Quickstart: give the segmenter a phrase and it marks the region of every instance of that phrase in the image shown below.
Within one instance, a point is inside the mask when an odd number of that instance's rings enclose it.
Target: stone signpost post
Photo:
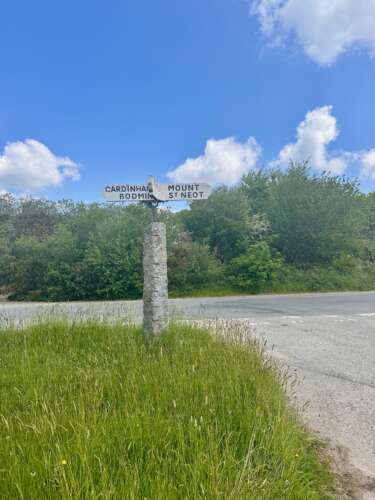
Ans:
[[[144,237],[143,260],[144,282],[143,303],[144,330],[146,338],[150,338],[161,333],[168,326],[168,289],[167,266],[166,227],[164,223],[153,222],[146,232]]]
[[[169,184],[158,184],[154,177],[150,177],[147,185],[135,185],[125,184],[105,186],[103,195],[108,202],[144,202],[153,210],[154,220],[145,232],[143,254],[144,287],[143,298],[143,316],[145,339],[149,340],[164,331],[168,325],[168,288],[167,265],[166,224],[155,221],[155,216],[158,205],[165,202],[203,200],[208,198],[211,193],[211,187],[205,183]]]

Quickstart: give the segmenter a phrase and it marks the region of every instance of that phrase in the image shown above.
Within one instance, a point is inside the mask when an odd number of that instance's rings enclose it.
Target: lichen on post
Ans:
[[[161,334],[168,327],[168,288],[167,265],[166,228],[164,223],[153,222],[145,232],[143,254],[144,286],[143,299],[144,332],[146,340],[150,340],[154,337]]]

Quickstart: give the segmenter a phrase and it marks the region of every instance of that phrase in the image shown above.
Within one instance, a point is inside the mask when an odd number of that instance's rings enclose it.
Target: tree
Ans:
[[[366,195],[363,195],[361,201],[361,205],[363,217],[363,222],[361,234],[363,246],[363,253],[362,258],[371,262],[375,263],[375,192],[371,192]]]
[[[257,171],[251,171],[242,178],[240,189],[246,196],[252,212],[256,214],[264,212],[268,202],[270,194],[270,187],[274,174],[259,170]]]
[[[289,262],[306,263],[332,262],[332,259],[341,253],[350,253],[356,251],[360,226],[359,200],[360,196],[357,183],[342,177],[334,176],[324,173],[318,176],[312,176],[308,164],[292,164],[286,172],[277,171],[269,174],[269,185],[267,189],[267,194],[260,205],[262,211],[270,221],[274,239],[274,247],[281,252]],[[249,178],[245,178],[244,183],[248,182]]]
[[[171,244],[168,250],[168,279],[170,291],[177,293],[184,294],[206,288],[216,288],[221,284],[222,278],[222,270],[219,262],[210,254],[207,246],[193,241],[188,232],[184,232],[179,235],[178,239]]]
[[[193,239],[203,244],[207,244],[212,254],[222,261],[226,262],[240,255],[246,251],[250,244],[260,238],[268,229],[267,223],[260,217],[253,217],[250,211],[250,206],[246,195],[241,191],[237,189],[220,188],[213,193],[207,201],[192,202],[190,209],[182,214],[184,225],[191,234]]]
[[[14,224],[16,237],[25,236],[31,236],[41,240],[52,234],[57,225],[61,219],[55,202],[42,199],[25,198],[20,200],[18,204],[14,220]]]
[[[142,260],[143,236],[147,215],[143,210],[129,207],[129,209],[111,214],[111,218],[102,222],[90,236],[86,251],[82,263],[82,285],[88,296],[99,299],[109,299],[140,298],[142,294],[143,283]]]

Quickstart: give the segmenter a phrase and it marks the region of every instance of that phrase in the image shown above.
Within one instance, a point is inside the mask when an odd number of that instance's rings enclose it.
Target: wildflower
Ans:
[[[67,465],[67,460],[65,459],[63,459],[60,461],[60,465]]]

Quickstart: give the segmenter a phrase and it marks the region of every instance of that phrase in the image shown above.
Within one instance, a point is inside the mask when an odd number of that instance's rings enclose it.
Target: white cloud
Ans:
[[[168,172],[167,176],[175,182],[208,182],[214,184],[225,184],[232,185],[239,181],[243,175],[255,166],[260,155],[261,149],[254,138],[250,137],[247,142],[243,143],[237,142],[233,136],[225,139],[219,140],[212,139],[207,141],[204,154],[194,159],[189,158],[181,165],[172,171]]]
[[[375,53],[375,0],[252,0],[251,12],[259,18],[262,31],[272,44],[280,45],[284,41],[293,37],[302,48],[306,55],[320,65],[332,65],[339,56],[354,48],[360,48],[366,50],[372,57]]]
[[[357,174],[360,178],[375,180],[375,149],[349,152],[345,151],[330,152],[330,149],[338,137],[340,132],[332,106],[322,106],[309,111],[296,130],[296,140],[282,147],[276,159],[268,163],[269,168],[287,168],[291,162],[303,162],[308,161],[312,169],[318,173],[327,172],[334,175],[343,175],[349,171],[351,175]],[[223,184],[232,185],[238,182],[244,174],[256,167],[261,154],[261,148],[255,139],[251,136],[246,143],[241,143],[231,137],[223,140],[208,140],[203,155],[193,159],[189,158],[184,163],[173,170],[168,172],[167,176],[175,182],[208,182],[214,184]]]
[[[287,144],[280,152],[277,160],[271,163],[275,166],[287,166],[290,161],[303,162],[307,160],[311,163],[312,168],[318,171],[329,171],[334,174],[343,174],[347,168],[352,158],[352,154],[348,153],[344,153],[334,156],[329,155],[327,149],[328,145],[337,139],[339,132],[336,119],[332,114],[332,106],[323,106],[307,113],[305,119],[301,122],[297,128],[297,139],[295,143]]]
[[[43,144],[35,140],[28,139],[23,142],[20,141],[6,144],[2,156],[0,153],[0,190],[21,191],[25,193],[39,192],[49,187],[54,187],[59,185],[67,178],[74,181],[79,180],[80,176],[79,171],[79,166],[68,157],[60,157],[55,155]]]
[[[363,152],[360,156],[361,166],[361,177],[366,178],[368,178],[375,181],[375,149],[371,149],[371,150]]]

